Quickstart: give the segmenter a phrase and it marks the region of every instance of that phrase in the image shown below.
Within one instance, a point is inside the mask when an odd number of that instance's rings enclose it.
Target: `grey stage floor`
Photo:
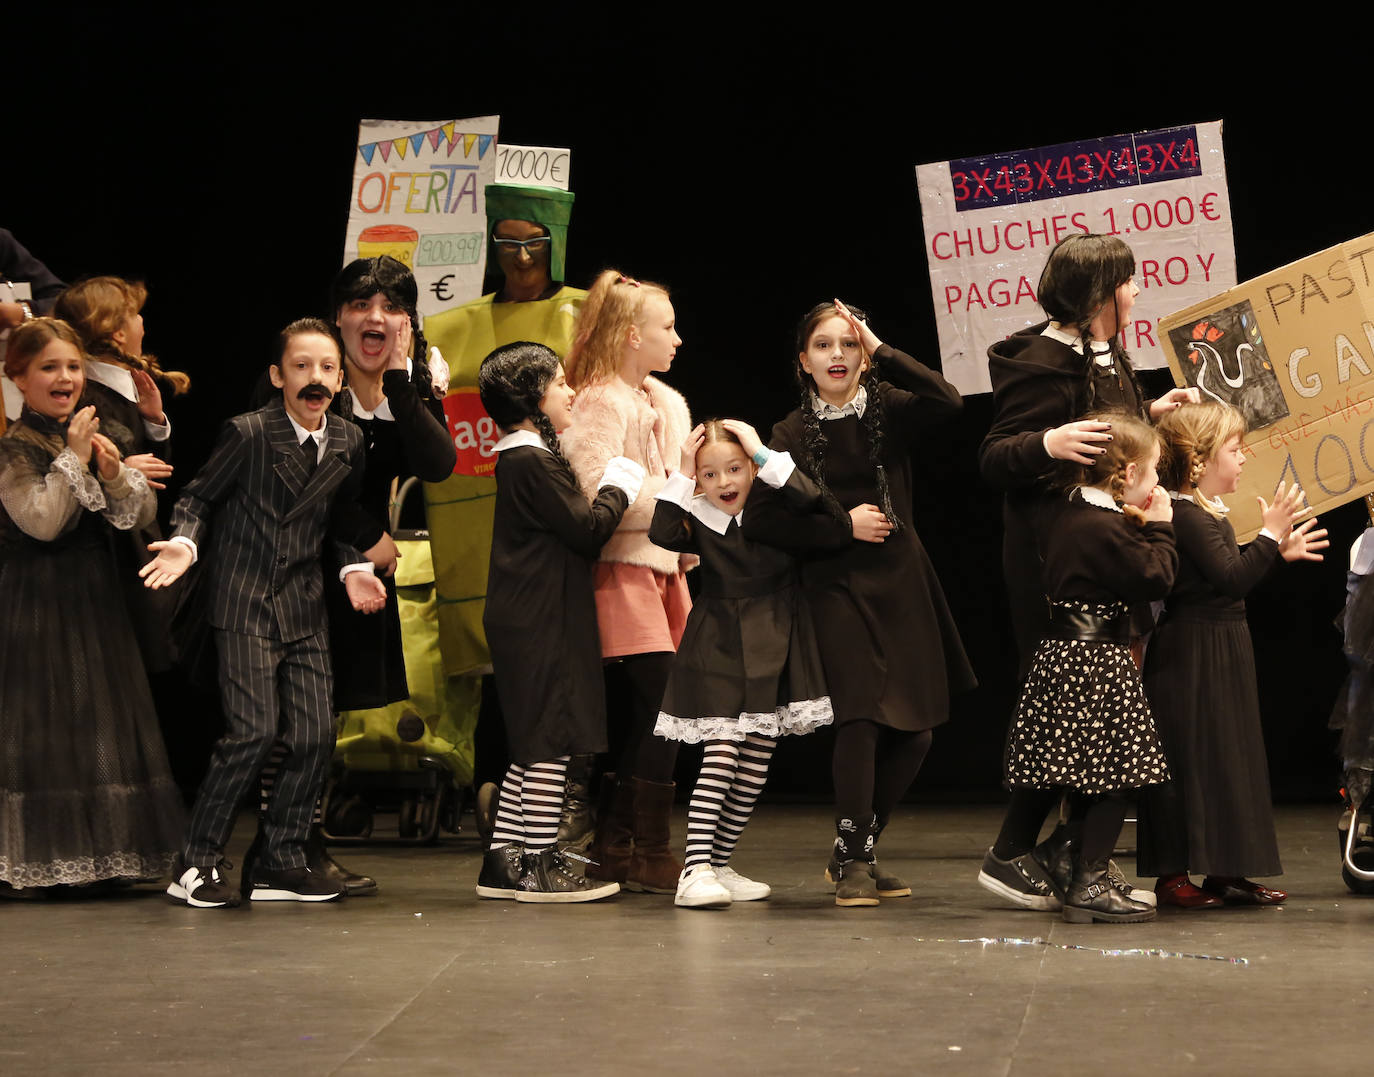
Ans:
[[[1346,1074],[1367,1070],[1374,1045],[1368,1026],[1374,947],[1374,900],[1348,895],[1338,875],[1334,807],[1282,809],[1278,818],[1291,902],[1280,909],[1168,914],[1139,927],[1067,925],[1056,916],[1003,908],[974,884],[979,859],[1001,816],[998,808],[907,808],[884,837],[883,860],[910,877],[915,895],[868,909],[836,909],[822,880],[828,825],[823,807],[764,806],[736,858],[737,867],[774,884],[773,899],[712,912],[674,909],[670,898],[627,894],[597,905],[550,907],[475,899],[476,841],[461,835],[431,849],[369,846],[340,857],[381,879],[381,894],[327,906],[259,906],[224,912],[173,907],[153,889],[100,900],[0,904],[5,989],[0,997],[0,1074],[401,1074],[464,1073],[1035,1074],[1172,1072]],[[235,847],[247,844],[246,818]]]

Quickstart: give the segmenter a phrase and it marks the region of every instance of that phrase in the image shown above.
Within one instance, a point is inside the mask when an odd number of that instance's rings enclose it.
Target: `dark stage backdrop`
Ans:
[[[230,17],[170,15],[157,22],[75,8],[44,28],[8,36],[3,77],[10,101],[0,182],[0,221],[65,279],[110,272],[148,281],[147,344],[168,366],[192,373],[194,392],[172,404],[179,480],[194,474],[223,418],[244,409],[278,328],[296,316],[324,312],[327,285],[340,263],[358,118],[431,119],[499,114],[504,142],[571,147],[574,207],[567,280],[581,286],[608,264],[671,285],[684,342],[669,378],[699,414],[740,415],[766,430],[793,405],[791,333],[799,314],[835,294],[868,308],[880,336],[934,363],[937,347],[914,175],[918,162],[1222,118],[1241,280],[1373,228],[1368,200],[1355,182],[1369,162],[1346,100],[1360,88],[1358,75],[1333,68],[1309,86],[1292,66],[1302,31],[1272,27],[1269,41],[1250,39],[1242,71],[1227,51],[1175,61],[1153,45],[1175,38],[1137,15],[1043,22],[999,14],[957,33],[904,31],[875,14],[796,25],[745,20],[701,6],[601,8],[584,20],[478,13],[469,5],[375,7],[312,21],[239,9]],[[1013,704],[1015,662],[1000,574],[1000,501],[978,479],[975,452],[990,420],[990,397],[971,397],[961,422],[930,437],[918,460],[917,525],[941,574],[982,686],[957,702],[916,788],[915,796],[997,796],[1004,723]],[[1343,603],[1343,560],[1366,515],[1358,505],[1330,514],[1334,553],[1325,565],[1289,568],[1260,587],[1250,602],[1271,767],[1279,796],[1331,796],[1338,773],[1325,720],[1344,669],[1332,620]],[[828,736],[784,746],[770,788],[776,793],[828,792]]]

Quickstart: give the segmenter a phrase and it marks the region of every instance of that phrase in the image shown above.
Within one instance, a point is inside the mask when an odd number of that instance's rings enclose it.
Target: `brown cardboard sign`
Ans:
[[[1248,542],[1262,527],[1255,495],[1271,500],[1278,481],[1299,482],[1316,513],[1355,500],[1374,488],[1374,233],[1318,253],[1254,279],[1161,320],[1160,335],[1176,384],[1199,387],[1203,398],[1231,403],[1244,413],[1250,429],[1244,441],[1248,458],[1239,491],[1227,499],[1238,540]]]

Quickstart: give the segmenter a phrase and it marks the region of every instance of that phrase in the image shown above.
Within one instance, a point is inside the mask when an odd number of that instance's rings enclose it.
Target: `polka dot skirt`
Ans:
[[[1072,787],[1091,794],[1161,783],[1169,779],[1168,765],[1153,722],[1140,677],[1127,646],[1119,643],[1048,639],[1040,643],[1008,733],[1004,765],[1007,783],[1014,787]],[[1102,616],[1125,615],[1125,606],[1066,601],[1054,605]]]

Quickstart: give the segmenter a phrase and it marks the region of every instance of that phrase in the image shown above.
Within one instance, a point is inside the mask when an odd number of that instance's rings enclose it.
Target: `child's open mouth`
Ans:
[[[364,355],[375,356],[382,354],[386,344],[386,338],[384,333],[373,330],[368,330],[361,333],[360,338],[360,345]]]
[[[837,380],[841,380],[848,376],[849,370],[846,366],[831,366],[827,372],[830,377]]]

